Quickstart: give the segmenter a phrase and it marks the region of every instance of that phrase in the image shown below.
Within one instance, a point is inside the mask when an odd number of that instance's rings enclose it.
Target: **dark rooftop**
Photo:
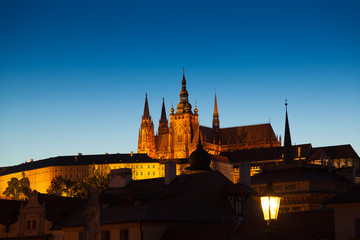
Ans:
[[[86,155],[64,156],[59,156],[31,162],[29,162],[13,166],[6,167],[0,168],[0,176],[9,174],[17,172],[25,171],[47,167],[56,166],[75,166],[95,164],[123,163],[151,162],[159,162],[155,159],[150,158],[147,154],[133,154],[133,156],[130,154],[103,154],[99,155]]]

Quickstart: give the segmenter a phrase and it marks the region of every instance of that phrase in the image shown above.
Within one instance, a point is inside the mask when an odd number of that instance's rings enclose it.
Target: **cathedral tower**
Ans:
[[[175,114],[172,106],[170,117],[170,127],[169,131],[170,135],[169,149],[171,158],[188,158],[191,152],[196,149],[196,141],[194,144],[194,135],[199,129],[198,117],[196,108],[195,113],[192,112],[192,107],[188,100],[188,93],[186,87],[186,81],[184,73],[181,81],[182,87],[179,95],[180,99],[177,109]]]
[[[162,109],[161,113],[161,117],[159,121],[158,134],[158,135],[167,134],[169,132],[168,121],[166,115],[166,113],[164,99],[163,97]]]
[[[142,118],[141,127],[139,131],[138,146],[138,153],[146,153],[151,157],[155,157],[156,153],[155,144],[154,125],[151,118],[149,111],[147,96],[147,93],[146,95],[145,101],[144,112]]]

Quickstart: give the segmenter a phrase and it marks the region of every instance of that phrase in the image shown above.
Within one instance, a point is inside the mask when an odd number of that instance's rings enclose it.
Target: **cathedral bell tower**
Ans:
[[[149,113],[149,109],[148,105],[147,94],[146,95],[145,101],[144,112],[142,118],[141,127],[139,131],[138,146],[138,153],[147,153],[150,157],[155,158],[156,153],[155,144],[154,125],[152,121],[151,117]]]
[[[171,111],[170,118],[169,139],[169,150],[171,158],[186,158],[190,156],[190,153],[196,149],[196,142],[194,142],[194,135],[199,129],[198,116],[197,112],[198,112],[197,108],[193,109],[195,113],[192,112],[192,107],[188,100],[188,92],[186,88],[186,83],[185,76],[183,70],[183,75],[181,83],[182,85],[180,93],[180,100],[177,106],[176,112],[175,114],[172,106]]]
[[[164,99],[163,97],[162,109],[161,113],[161,117],[159,121],[158,134],[158,135],[167,134],[169,132],[168,121],[166,115],[166,113]]]

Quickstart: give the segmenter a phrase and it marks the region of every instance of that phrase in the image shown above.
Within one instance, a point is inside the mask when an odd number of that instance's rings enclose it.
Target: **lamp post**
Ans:
[[[271,238],[272,232],[272,222],[276,220],[277,220],[281,197],[277,195],[273,189],[273,185],[272,182],[268,182],[266,191],[260,196],[261,204],[264,217],[264,220],[267,221],[267,229],[268,237]]]

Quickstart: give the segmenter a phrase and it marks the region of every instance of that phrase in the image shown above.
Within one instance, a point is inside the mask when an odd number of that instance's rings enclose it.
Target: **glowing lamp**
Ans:
[[[271,220],[276,220],[278,216],[278,212],[279,210],[281,197],[280,197],[274,192],[272,183],[270,181],[267,185],[266,193],[265,191],[260,197],[262,209],[264,217],[264,221],[265,219],[269,225]]]

